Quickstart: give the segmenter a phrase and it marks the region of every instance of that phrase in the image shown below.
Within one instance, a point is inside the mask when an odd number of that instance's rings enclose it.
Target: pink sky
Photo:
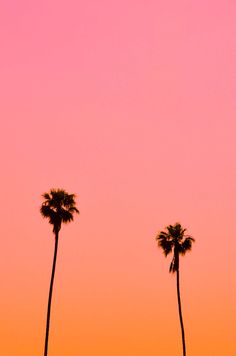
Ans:
[[[1,95],[0,115],[1,119],[1,243],[0,272],[1,286],[0,309],[2,318],[0,354],[4,356],[42,356],[47,300],[53,250],[53,238],[50,225],[40,217],[41,194],[53,187],[61,187],[76,194],[81,215],[72,225],[62,228],[53,299],[51,332],[49,344],[49,356],[141,356],[145,355],[181,356],[181,340],[174,278],[168,274],[169,260],[165,260],[154,239],[156,233],[170,223],[181,222],[196,239],[192,252],[181,261],[181,290],[189,356],[235,356],[236,290],[235,265],[236,232],[235,217],[236,182],[235,144],[236,114],[235,96],[236,92],[236,3],[232,1],[138,1],[99,1],[25,1],[3,0],[0,5],[1,49],[0,63]]]

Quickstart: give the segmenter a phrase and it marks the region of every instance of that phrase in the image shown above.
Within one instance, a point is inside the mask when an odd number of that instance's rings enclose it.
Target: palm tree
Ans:
[[[73,221],[73,217],[74,213],[79,213],[79,212],[75,205],[75,194],[68,194],[65,190],[61,189],[51,189],[49,193],[45,193],[41,196],[45,199],[41,206],[40,211],[43,217],[49,219],[49,223],[53,226],[53,232],[55,236],[55,243],[54,254],[50,284],[49,293],[47,313],[46,329],[45,342],[44,352],[44,356],[47,356],[48,350],[48,343],[50,320],[51,302],[52,296],[54,277],[56,264],[58,244],[59,232],[61,228],[61,223],[68,223]]]
[[[186,252],[191,250],[192,244],[195,240],[190,236],[185,234],[186,229],[185,229],[177,222],[174,226],[170,225],[166,227],[166,231],[161,231],[156,237],[157,243],[158,241],[158,246],[162,248],[165,256],[166,256],[173,252],[173,257],[170,265],[169,272],[174,274],[176,271],[177,277],[177,288],[178,306],[181,329],[182,337],[183,352],[183,356],[186,356],[186,352],[185,337],[183,319],[182,314],[180,293],[179,276],[179,255],[185,255]]]

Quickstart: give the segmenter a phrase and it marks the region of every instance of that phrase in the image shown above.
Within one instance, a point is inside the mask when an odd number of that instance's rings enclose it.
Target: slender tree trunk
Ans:
[[[181,328],[182,338],[183,352],[183,356],[186,356],[186,352],[185,339],[184,327],[182,315],[181,304],[180,292],[179,277],[179,268],[178,266],[177,273],[177,289],[178,303],[179,315]]]
[[[50,319],[51,303],[53,288],[54,277],[55,273],[56,261],[57,257],[58,241],[58,237],[59,235],[57,231],[55,234],[55,241],[54,256],[53,261],[51,278],[50,285],[48,301],[47,315],[46,328],[45,343],[44,352],[44,356],[47,356],[48,352],[48,343],[49,333]]]

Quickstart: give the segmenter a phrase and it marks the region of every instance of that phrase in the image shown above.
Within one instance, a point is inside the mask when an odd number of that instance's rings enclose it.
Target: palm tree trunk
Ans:
[[[47,315],[46,328],[45,343],[44,352],[44,356],[47,356],[48,350],[48,343],[49,333],[50,319],[51,303],[53,288],[54,277],[55,273],[56,261],[57,257],[58,241],[58,237],[59,235],[57,231],[55,234],[55,242],[54,255],[52,269],[50,285],[48,301]]]
[[[183,352],[183,356],[186,356],[186,352],[185,339],[184,327],[182,315],[181,304],[180,292],[179,279],[179,267],[177,270],[177,291],[178,303],[179,315],[181,328],[182,338]]]

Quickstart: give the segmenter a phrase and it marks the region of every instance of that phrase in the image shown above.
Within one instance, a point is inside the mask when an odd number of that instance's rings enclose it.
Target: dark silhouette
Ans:
[[[73,214],[79,212],[75,205],[75,194],[68,194],[65,190],[61,189],[51,189],[49,193],[45,193],[41,196],[45,199],[41,206],[40,211],[43,217],[49,219],[49,223],[53,226],[53,232],[55,236],[55,245],[53,262],[49,293],[47,313],[46,330],[45,341],[44,356],[47,356],[48,350],[48,343],[49,333],[50,319],[51,303],[53,287],[54,277],[56,264],[58,244],[59,232],[61,228],[61,223],[68,223],[73,220]]]
[[[186,352],[185,337],[183,320],[181,306],[180,290],[179,279],[179,255],[185,255],[186,252],[191,250],[192,244],[195,240],[190,236],[185,234],[186,229],[184,229],[178,222],[174,226],[170,225],[166,227],[166,231],[161,231],[156,237],[157,243],[158,241],[158,246],[162,248],[165,256],[173,252],[173,257],[170,265],[169,272],[175,273],[176,271],[177,277],[177,287],[178,307],[182,336],[183,352],[183,356],[186,356]]]

